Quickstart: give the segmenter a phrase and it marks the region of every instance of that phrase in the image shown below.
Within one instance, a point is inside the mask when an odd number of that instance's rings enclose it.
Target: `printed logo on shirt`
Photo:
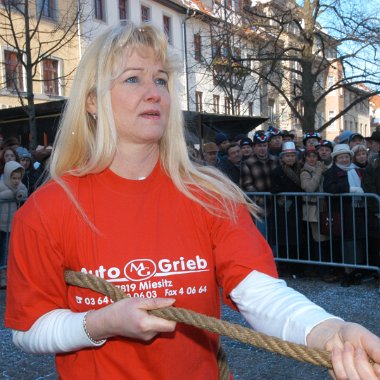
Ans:
[[[183,274],[205,272],[209,271],[207,260],[196,255],[194,259],[186,259],[181,256],[178,260],[162,259],[157,262],[150,259],[137,259],[129,261],[124,267],[122,271],[119,267],[113,267],[107,268],[101,265],[96,269],[92,269],[82,268],[80,272],[93,274],[98,277],[106,279],[111,282],[128,281],[137,282],[146,280],[152,277],[163,277]]]

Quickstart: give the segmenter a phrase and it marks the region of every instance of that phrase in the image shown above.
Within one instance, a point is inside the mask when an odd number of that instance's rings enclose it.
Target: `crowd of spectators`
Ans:
[[[260,192],[279,193],[322,192],[335,194],[352,193],[352,197],[345,197],[342,204],[336,201],[331,203],[330,214],[340,213],[343,250],[336,246],[333,260],[351,264],[362,264],[365,260],[365,239],[368,239],[371,264],[379,266],[379,229],[376,213],[378,204],[369,198],[367,211],[370,223],[365,222],[362,194],[366,192],[380,195],[380,131],[374,131],[371,136],[365,138],[361,134],[345,131],[331,141],[323,139],[318,132],[305,133],[301,144],[296,143],[294,133],[271,126],[266,130],[255,131],[252,139],[244,135],[239,135],[231,140],[223,133],[217,133],[213,142],[207,142],[201,148],[197,160],[200,164],[215,166],[223,172],[237,185],[247,192],[251,193]],[[304,236],[305,224],[312,238],[309,247],[312,260],[318,260],[318,252],[322,251],[322,261],[330,245],[329,236],[322,233],[319,227],[321,223],[320,216],[326,205],[321,197],[277,196],[275,205],[264,197],[256,196],[255,200],[263,209],[263,214],[267,220],[273,219],[273,207],[276,207],[276,221],[287,221],[274,224],[256,221],[257,226],[267,239],[276,234],[276,249],[279,255],[285,255],[289,258],[295,258],[296,246],[301,246]],[[343,271],[326,272],[324,277],[326,281],[341,281],[342,287],[359,283],[361,273],[346,266]],[[369,226],[365,232],[365,225]]]
[[[6,278],[7,256],[9,236],[13,217],[16,211],[36,189],[43,181],[45,173],[45,166],[50,156],[51,150],[49,147],[38,146],[36,150],[31,151],[26,148],[21,146],[18,138],[14,137],[4,138],[0,135],[0,288],[6,288]]]

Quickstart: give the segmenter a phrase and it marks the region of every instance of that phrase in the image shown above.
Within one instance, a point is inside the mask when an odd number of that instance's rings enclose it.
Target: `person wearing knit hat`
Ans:
[[[28,191],[28,195],[31,195],[35,188],[35,172],[32,160],[32,155],[30,151],[29,151],[25,148],[20,146],[16,150],[18,154],[20,159],[20,163],[23,167],[25,171],[24,176],[23,174],[22,181],[23,183],[26,187]]]
[[[214,140],[215,144],[218,146],[218,153],[217,157],[219,164],[227,159],[227,149],[230,143],[228,138],[224,133],[220,132],[215,135]]]
[[[363,136],[359,133],[355,132],[350,135],[348,139],[348,143],[351,150],[354,146],[359,145],[361,144],[361,146],[364,142],[365,141]]]
[[[223,143],[228,142],[229,144],[229,140],[228,138],[224,133],[220,132],[216,134],[214,138],[214,141],[218,146]]]
[[[343,131],[337,138],[338,141],[336,142],[339,144],[348,143],[349,137],[351,136],[352,132],[353,131],[346,130],[348,131]]]
[[[242,161],[246,160],[248,158],[253,155],[253,150],[252,146],[253,144],[252,140],[248,137],[245,137],[240,140],[240,144],[242,157]]]

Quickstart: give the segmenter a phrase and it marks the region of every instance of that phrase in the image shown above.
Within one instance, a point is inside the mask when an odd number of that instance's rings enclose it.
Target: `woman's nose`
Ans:
[[[146,84],[146,88],[145,97],[147,101],[158,102],[161,98],[160,90],[154,82],[150,82]]]

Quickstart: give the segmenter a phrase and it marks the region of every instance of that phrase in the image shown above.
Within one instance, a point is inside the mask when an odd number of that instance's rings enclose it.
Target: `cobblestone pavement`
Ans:
[[[352,286],[348,288],[343,288],[338,284],[327,284],[317,279],[303,278],[299,279],[285,278],[289,285],[302,292],[312,300],[325,308],[330,312],[352,321],[362,324],[380,336],[380,295],[378,290],[379,284],[377,280],[369,280],[358,286]],[[223,343],[235,380],[305,380],[324,380],[330,378],[326,370],[320,367],[302,363],[260,350],[248,345],[233,341],[227,338],[223,338]],[[14,347],[11,342],[10,332],[4,328],[2,323],[0,329],[0,379],[22,380],[49,379],[57,379],[53,357],[46,355],[42,356],[25,354]],[[224,306],[222,318],[231,322],[245,324],[239,314]],[[5,308],[5,291],[0,290],[0,316],[2,322]]]

